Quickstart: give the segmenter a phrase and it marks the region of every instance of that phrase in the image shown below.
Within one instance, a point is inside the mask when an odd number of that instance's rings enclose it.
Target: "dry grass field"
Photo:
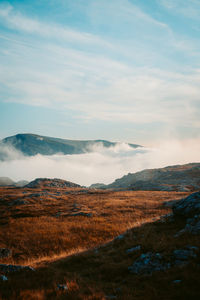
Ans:
[[[12,250],[12,257],[1,259],[0,263],[28,265],[33,266],[37,271],[23,271],[8,275],[9,280],[5,282],[0,282],[0,294],[3,299],[150,299],[193,299],[191,293],[196,293],[194,288],[199,280],[199,273],[200,269],[189,266],[157,274],[147,278],[130,274],[127,269],[138,255],[144,252],[153,251],[168,253],[173,249],[186,243],[194,245],[199,245],[198,237],[185,236],[185,240],[178,238],[174,241],[174,235],[182,225],[181,220],[177,220],[175,224],[155,222],[159,216],[169,213],[171,209],[163,206],[163,202],[178,199],[185,197],[189,193],[175,192],[125,191],[121,192],[92,190],[73,188],[47,188],[42,190],[34,188],[0,188],[0,248],[8,248]],[[139,253],[126,254],[126,250],[137,245],[142,245]],[[180,278],[184,279],[184,285],[181,291],[171,281]],[[68,288],[67,292],[57,289],[57,284],[67,284]],[[125,237],[121,239],[116,237],[126,231]],[[187,287],[190,286],[190,295]]]

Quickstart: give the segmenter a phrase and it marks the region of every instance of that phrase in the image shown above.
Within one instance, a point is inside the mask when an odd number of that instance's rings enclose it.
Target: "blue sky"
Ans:
[[[148,144],[161,139],[178,138],[178,139],[199,138],[200,120],[200,4],[199,0],[128,0],[78,0],[14,1],[0,2],[0,138],[20,132],[28,132],[73,139],[105,139]]]

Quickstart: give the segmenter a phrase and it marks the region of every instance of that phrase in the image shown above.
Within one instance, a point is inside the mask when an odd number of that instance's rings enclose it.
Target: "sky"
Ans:
[[[200,0],[78,0],[20,0],[4,1],[0,0],[0,138],[20,133],[35,133],[43,135],[73,139],[106,139],[114,141],[130,142],[149,146],[161,140],[177,139],[182,141],[190,139],[199,139],[200,133]]]

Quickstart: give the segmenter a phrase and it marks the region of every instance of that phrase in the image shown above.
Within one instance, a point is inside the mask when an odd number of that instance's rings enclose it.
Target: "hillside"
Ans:
[[[104,140],[87,140],[83,141],[79,140],[70,140],[50,137],[42,136],[34,134],[18,134],[13,136],[5,138],[1,142],[1,146],[11,146],[22,153],[27,156],[33,156],[38,154],[47,155],[52,155],[57,153],[70,154],[79,154],[87,152],[90,152],[92,147],[101,143],[104,147],[108,148],[117,145],[117,143]],[[6,159],[6,153],[0,153],[0,159],[2,160]],[[133,144],[128,145],[134,148],[139,147],[139,145]]]
[[[135,173],[130,173],[108,185],[99,187],[103,189],[132,190],[146,190],[181,191],[194,191],[200,189],[200,163],[190,163],[190,164],[170,166],[168,167],[156,169],[149,169],[145,170]]]

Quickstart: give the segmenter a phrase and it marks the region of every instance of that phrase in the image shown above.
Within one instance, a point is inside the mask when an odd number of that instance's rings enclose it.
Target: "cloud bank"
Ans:
[[[24,179],[29,181],[39,177],[60,178],[74,182],[82,185],[89,186],[90,184],[99,182],[107,184],[112,182],[116,179],[130,172],[131,173],[139,171],[148,168],[155,168],[164,167],[169,165],[182,164],[193,162],[200,162],[200,140],[189,140],[182,142],[175,140],[162,143],[155,148],[141,148],[133,149],[128,144],[122,143],[110,148],[105,148],[100,144],[91,150],[93,152],[77,155],[65,155],[59,154],[51,156],[46,156],[38,155],[31,157],[19,156],[19,153],[9,149],[9,158],[13,160],[0,161],[0,176],[6,176],[16,180]]]

